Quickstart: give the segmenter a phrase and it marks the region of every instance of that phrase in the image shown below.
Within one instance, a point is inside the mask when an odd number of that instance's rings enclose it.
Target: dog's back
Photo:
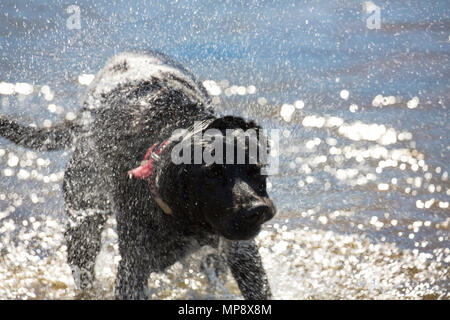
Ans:
[[[146,52],[127,52],[121,53],[109,59],[101,71],[98,72],[94,80],[89,86],[87,97],[85,104],[86,109],[104,108],[106,106],[101,104],[102,97],[125,85],[146,82],[163,84],[166,90],[170,89],[179,90],[189,94],[193,102],[205,103],[209,102],[209,97],[203,85],[187,70],[179,63],[166,55],[155,51],[148,51]],[[155,86],[155,90],[161,87]]]
[[[109,156],[114,157],[120,156],[124,163],[132,164],[136,155],[142,156],[142,151],[158,139],[165,135],[164,128],[175,127],[185,127],[213,112],[210,108],[210,98],[205,88],[194,76],[181,65],[165,55],[154,51],[147,52],[125,52],[117,55],[110,59],[89,86],[80,117],[81,126],[87,129],[88,135],[95,139],[95,144],[101,147],[100,153],[108,158],[108,153],[115,152]],[[136,144],[130,145],[130,140]],[[121,148],[122,144],[127,148]]]

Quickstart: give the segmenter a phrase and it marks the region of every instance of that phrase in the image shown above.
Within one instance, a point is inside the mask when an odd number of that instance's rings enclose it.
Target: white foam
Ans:
[[[24,95],[30,95],[32,92],[33,94],[34,89],[33,85],[26,83],[16,83],[14,89],[16,93]]]
[[[294,105],[288,104],[283,104],[280,111],[280,115],[283,119],[284,121],[289,122],[290,122],[292,117],[295,110],[295,109]]]
[[[345,100],[348,100],[350,94],[348,90],[344,89],[345,90],[341,90],[340,95],[341,98]]]
[[[41,87],[40,94],[42,94],[45,100],[48,101],[52,101],[54,97],[54,93],[53,92],[48,85],[45,85]]]
[[[420,102],[418,97],[415,97],[413,98],[407,102],[407,107],[410,109],[414,109],[418,107],[419,103]]]
[[[203,83],[203,85],[210,95],[215,96],[221,95],[222,91],[220,87],[214,80],[205,80]]]
[[[78,76],[78,81],[81,85],[85,85],[87,86],[94,80],[95,76],[94,74],[82,74]]]
[[[14,94],[15,90],[15,85],[11,83],[4,82],[0,82],[0,94],[5,95],[9,95]]]

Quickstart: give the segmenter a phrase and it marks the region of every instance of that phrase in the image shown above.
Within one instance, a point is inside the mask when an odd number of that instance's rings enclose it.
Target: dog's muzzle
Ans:
[[[269,206],[265,204],[261,203],[253,206],[249,209],[244,211],[242,215],[245,220],[246,221],[251,224],[261,224],[273,218],[274,214],[275,214],[273,206]]]

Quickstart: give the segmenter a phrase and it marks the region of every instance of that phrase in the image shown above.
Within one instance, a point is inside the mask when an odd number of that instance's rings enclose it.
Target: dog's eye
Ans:
[[[206,166],[205,169],[206,176],[209,178],[217,178],[223,176],[224,172],[224,170],[223,166],[215,164],[211,164],[213,165]]]

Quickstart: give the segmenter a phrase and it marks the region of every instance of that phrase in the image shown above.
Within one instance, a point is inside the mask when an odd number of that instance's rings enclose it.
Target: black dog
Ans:
[[[154,271],[162,271],[184,256],[205,245],[220,248],[243,295],[248,299],[266,299],[272,296],[256,245],[252,239],[259,231],[261,224],[273,217],[275,209],[266,192],[265,178],[261,173],[261,164],[250,161],[248,144],[244,145],[246,160],[244,164],[214,163],[174,163],[172,151],[190,136],[212,129],[223,134],[229,129],[252,130],[260,131],[257,125],[237,117],[228,116],[220,118],[215,116],[210,106],[210,99],[204,87],[188,71],[165,55],[156,52],[140,53],[127,52],[113,57],[98,74],[88,90],[87,98],[77,119],[46,129],[27,127],[0,117],[0,135],[20,145],[44,151],[57,150],[72,146],[73,153],[65,172],[63,187],[66,209],[69,215],[69,222],[66,233],[69,263],[80,289],[88,289],[93,281],[95,259],[100,249],[100,235],[105,222],[113,211],[116,215],[121,259],[115,286],[115,296],[120,299],[145,299],[149,274]],[[197,143],[203,152],[211,146],[212,140],[204,139]],[[179,128],[187,129],[184,135],[176,137],[172,133]],[[238,145],[232,149],[239,153]]]

